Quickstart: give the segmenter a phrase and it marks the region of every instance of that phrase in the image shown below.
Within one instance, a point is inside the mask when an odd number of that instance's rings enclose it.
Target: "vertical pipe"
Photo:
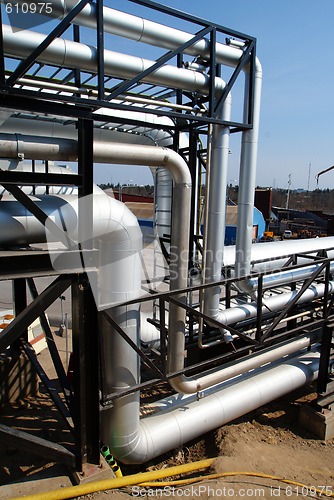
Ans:
[[[210,151],[210,174],[207,180],[207,192],[209,193],[207,218],[206,223],[207,227],[206,258],[206,262],[204,272],[204,283],[208,283],[221,280],[221,270],[223,266],[223,252],[225,235],[226,201],[227,172],[229,148],[229,142],[230,130],[228,126],[220,125],[214,125]],[[216,286],[205,290],[204,301],[204,313],[216,319],[219,312],[220,287]],[[230,120],[231,114],[231,95],[229,94],[226,99],[222,108],[221,117],[222,120]]]
[[[237,233],[235,267],[237,277],[242,277],[250,274],[251,251],[253,227],[254,198],[256,174],[257,152],[259,129],[260,103],[262,80],[262,72],[260,62],[256,62],[254,89],[254,101],[253,128],[242,132],[242,145],[240,165],[238,208],[238,218]],[[245,95],[244,120],[247,121],[248,115],[249,88],[250,82],[250,73],[245,73],[246,80],[245,89]],[[243,282],[240,282],[240,286],[243,286]]]

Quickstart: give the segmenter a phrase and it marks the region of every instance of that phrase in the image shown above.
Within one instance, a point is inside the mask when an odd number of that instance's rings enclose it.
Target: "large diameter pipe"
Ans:
[[[298,269],[284,270],[279,273],[263,276],[262,281],[262,288],[267,289],[272,287],[285,286],[291,283],[304,280],[310,277],[312,274],[317,272],[320,268],[320,264],[316,265],[303,267]],[[250,293],[257,291],[259,283],[259,278],[251,278],[247,280],[247,288]],[[330,272],[334,272],[334,263],[330,263]],[[236,283],[236,287],[238,287],[238,283]],[[323,270],[321,274],[325,273]]]
[[[127,435],[118,434],[117,439],[112,436],[112,429],[102,428],[103,441],[107,443],[112,450],[115,457],[124,463],[143,463],[172,449],[178,448],[184,443],[193,439],[199,435],[217,428],[314,380],[317,376],[320,355],[316,352],[305,352],[282,363],[274,363],[214,387],[204,392],[199,400],[196,395],[182,397],[178,394],[167,398],[154,405],[157,410],[155,414],[141,419],[139,424],[139,415],[131,415],[127,409],[118,402],[119,412],[119,419],[123,418],[123,430],[126,421],[126,427],[130,429],[130,423],[138,422],[136,437],[133,433],[130,441]],[[107,409],[102,412],[108,415],[113,410]]]
[[[174,126],[173,121],[166,117],[145,113],[121,110],[112,110],[112,116],[106,109],[99,109],[95,112],[110,118],[107,124],[96,120],[94,122],[94,141],[100,141],[148,145],[157,146],[171,146],[173,139],[171,133],[159,127],[166,125],[170,127]],[[44,117],[36,117],[35,115],[23,114],[19,118],[15,117],[8,117],[4,123],[0,125],[1,132],[11,134],[19,132],[22,134],[33,135],[41,137],[53,137],[77,140],[78,133],[75,123],[56,121],[52,118]],[[120,127],[119,122],[125,118],[136,120],[143,122],[143,126],[137,126],[130,134],[129,129],[135,128],[125,124]],[[0,116],[4,113],[0,110]]]
[[[97,266],[98,270],[96,280],[91,280],[91,286],[98,309],[102,310],[119,303],[138,297],[141,291],[141,262],[142,234],[137,219],[125,205],[103,193],[93,194],[92,205],[94,222],[92,235],[86,235],[88,240],[93,238],[95,248],[99,249]],[[57,241],[56,237],[48,229],[48,220],[44,226],[20,203],[11,197],[7,196],[0,203],[0,218],[2,230],[0,234],[0,246],[27,245],[31,244]],[[83,243],[78,226],[79,201],[77,195],[39,195],[31,197],[42,211],[61,228],[65,222],[67,234],[78,243]],[[82,269],[83,264],[79,255],[73,256],[70,252],[68,256],[72,269]],[[53,259],[53,254],[50,255],[54,269],[61,269],[67,255],[65,251],[59,261]]]
[[[191,177],[186,163],[177,153],[170,149],[150,146],[122,144],[102,142],[94,142],[93,153],[95,162],[151,166],[156,167],[165,167],[171,174],[173,181],[173,195],[171,250],[172,254],[170,269],[172,289],[186,288],[187,284],[188,266],[189,225],[190,215]],[[0,156],[8,158],[16,158],[22,153],[26,159],[37,159],[77,161],[77,142],[69,139],[45,138],[14,134],[0,134]]]
[[[57,38],[48,46],[38,58],[39,62],[56,65],[60,67],[74,68],[97,73],[97,49],[91,46],[65,39]],[[142,81],[168,87],[198,92],[205,95],[209,93],[210,81],[210,76],[201,72],[180,68],[170,65],[164,65],[148,75]],[[107,50],[104,50],[104,67],[105,75],[128,79],[133,78],[153,65],[155,61]],[[45,36],[39,33],[31,31],[12,31],[11,26],[3,25],[3,43],[5,55],[16,57],[25,58],[43,42]],[[219,78],[215,78],[215,88],[219,93],[223,88],[223,81]]]
[[[187,42],[194,36],[190,33],[169,27],[160,23],[153,22],[144,18],[125,13],[108,7],[103,7],[103,27],[105,32],[130,39],[147,44],[156,46],[170,50],[175,49]],[[235,67],[243,54],[241,49],[218,43],[216,45],[216,58],[217,62],[229,66]],[[74,18],[73,23],[91,28],[96,29],[96,4],[92,2],[85,6],[79,14]],[[201,39],[187,48],[184,52],[188,54],[196,57],[200,55],[206,60],[210,60],[210,43],[208,39]],[[72,7],[76,5],[77,0],[63,0],[60,2],[53,2],[52,12],[48,13],[52,17],[56,17],[63,19]],[[18,0],[18,3],[24,3],[24,0]]]
[[[298,257],[298,264],[315,263],[308,256],[302,257],[303,252],[314,258],[320,252],[325,251],[328,257],[334,259],[334,237],[302,239],[283,241],[276,241],[264,243],[258,243],[252,244],[250,256],[251,267],[251,271],[263,273],[269,272],[276,269],[282,269],[290,257],[295,254],[300,254]],[[229,246],[224,249],[224,266],[234,266],[236,261],[237,248],[234,246]]]

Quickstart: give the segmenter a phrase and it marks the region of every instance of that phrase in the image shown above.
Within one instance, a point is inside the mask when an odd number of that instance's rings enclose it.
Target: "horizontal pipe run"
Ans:
[[[299,269],[283,270],[279,273],[276,273],[268,276],[268,275],[263,276],[262,281],[262,288],[266,289],[279,286],[286,285],[307,279],[314,273],[316,273],[319,269],[319,265],[315,264],[315,265],[304,267]],[[259,278],[252,278],[247,281],[247,289],[249,293],[255,292],[258,288]],[[334,263],[330,263],[330,272],[334,272]],[[238,287],[238,283],[236,283],[236,287]]]
[[[53,90],[55,93],[60,91],[65,92],[75,92],[77,93],[98,96],[98,91],[95,90],[88,87],[77,87],[73,85],[67,85],[58,83],[54,83],[40,79],[36,80],[22,77],[18,79],[18,84],[44,89]],[[177,104],[170,102],[167,100],[159,100],[155,98],[143,97],[119,94],[118,98],[123,101],[136,103],[145,104],[157,107],[162,107],[172,109],[182,110],[196,112],[206,112],[205,107],[199,110],[191,106]],[[108,91],[104,94],[108,97]]]
[[[156,46],[170,50],[175,49],[192,39],[194,35],[190,33],[180,30],[136,16],[119,11],[108,7],[103,7],[103,26],[105,32],[147,44]],[[232,67],[236,67],[243,53],[240,47],[236,48],[231,46],[232,44],[226,45],[218,42],[215,49],[217,62]],[[73,23],[91,28],[96,29],[96,3],[90,3],[74,18]],[[205,60],[210,60],[210,43],[208,39],[202,39],[187,47],[184,52],[195,57],[202,56]],[[56,3],[49,15],[55,17],[64,18],[67,12],[76,4],[76,0],[65,0],[60,4]],[[20,4],[25,0],[18,0]]]
[[[286,356],[297,352],[311,345],[313,336],[309,335],[301,338],[295,341],[289,341],[278,347],[271,347],[266,349],[259,354],[253,354],[246,359],[238,362],[233,362],[222,368],[217,367],[209,373],[199,377],[189,377],[179,378],[177,383],[172,386],[178,385],[178,392],[185,394],[191,394],[198,393],[215,385],[221,383],[239,375],[243,374],[260,367],[270,362],[282,359]]]
[[[257,302],[252,302],[224,310],[220,310],[217,320],[224,324],[228,325],[256,317],[258,313],[258,306]],[[293,291],[273,296],[263,300],[262,314],[264,315],[269,312],[279,311],[288,305],[298,293],[298,289]],[[326,289],[326,285],[321,283],[321,284],[312,285],[303,293],[296,303],[301,304],[307,303],[324,296]],[[328,294],[334,294],[334,281],[330,281],[328,284]]]
[[[195,395],[182,396],[175,394],[150,406],[155,413],[141,419],[135,435],[117,435],[117,441],[113,440],[112,445],[108,442],[116,459],[126,463],[143,463],[170,450],[174,449],[204,433],[220,427],[225,424],[316,379],[319,365],[320,353],[307,351],[283,362],[279,361],[253,371],[249,374],[241,375],[229,382],[225,382],[205,391],[200,399]],[[124,420],[129,420],[130,416],[124,406],[119,408]],[[102,410],[108,414],[111,410]]]
[[[312,257],[316,257],[318,253],[326,252],[328,258],[334,258],[334,237],[324,237],[322,238],[298,239],[283,241],[277,241],[262,243],[256,243],[251,245],[250,261],[251,265],[251,271],[262,273],[270,272],[275,269],[283,269],[288,259],[293,255],[298,254],[298,264],[314,264]],[[224,250],[224,267],[234,267],[238,250],[235,246],[227,246]]]
[[[97,72],[97,51],[95,47],[61,38],[57,38],[48,46],[38,58],[38,62],[55,65],[65,68],[74,68],[95,73]],[[143,79],[143,82],[151,83],[157,85],[197,92],[204,95],[208,95],[210,86],[210,76],[201,72],[180,68],[170,65],[163,65]],[[128,79],[132,79],[155,64],[155,61],[107,50],[104,50],[104,69],[105,75]],[[41,33],[26,30],[13,32],[10,26],[3,25],[3,41],[5,56],[25,58],[43,42],[45,36]],[[215,78],[215,88],[216,92],[222,91],[224,87],[223,81],[219,78]]]

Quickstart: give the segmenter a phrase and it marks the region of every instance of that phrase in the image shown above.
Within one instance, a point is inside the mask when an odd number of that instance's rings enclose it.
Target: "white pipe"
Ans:
[[[227,379],[230,372],[218,367],[214,371],[201,376],[195,376],[191,377],[181,376],[176,377],[170,381],[172,387],[182,394],[191,394],[196,393],[211,386]],[[224,310],[219,310],[216,319],[224,325],[229,325],[237,323],[244,320],[254,318],[258,313],[258,305],[256,301],[250,303],[246,303],[241,306],[237,306]],[[297,294],[298,290],[270,297],[267,299],[263,300],[262,312],[263,316],[269,312],[275,312],[281,310],[291,302]],[[326,284],[318,284],[309,287],[296,302],[298,304],[308,303],[317,298],[323,297],[325,292]],[[334,293],[334,281],[328,282],[328,294]],[[270,351],[274,359],[279,359],[274,357],[275,348],[271,348]],[[268,354],[268,359],[270,358],[270,354]]]
[[[205,261],[203,272],[204,274],[204,283],[217,282],[221,280],[221,270],[223,266],[223,258],[225,234],[226,222],[226,195],[230,129],[227,126],[213,125],[212,143],[210,149],[209,185],[207,187],[208,199],[206,199],[207,207],[207,211],[205,223],[206,238],[204,255]],[[220,286],[215,286],[205,290],[204,297],[204,313],[216,320],[219,311],[220,291]],[[221,119],[229,121],[231,117],[231,95],[229,95],[225,101],[221,114]]]
[[[238,277],[247,276],[250,272],[251,251],[253,235],[254,197],[255,189],[258,141],[259,131],[260,105],[262,81],[262,68],[258,61],[255,67],[255,74],[253,104],[253,126],[251,130],[243,131],[239,181],[238,204],[237,239],[236,244],[236,264],[235,269]],[[250,82],[250,75],[246,73],[245,96],[244,121],[247,122],[248,106],[248,93]],[[245,281],[241,281],[241,286],[244,286]]]
[[[93,216],[94,220],[92,235],[86,235],[90,240],[93,236],[93,247],[99,250],[97,266],[98,270],[97,281],[91,281],[91,286],[98,309],[102,310],[116,304],[139,296],[141,289],[141,264],[140,255],[142,244],[142,234],[137,219],[127,207],[115,199],[99,192],[98,196],[94,195],[92,199]],[[40,222],[20,203],[8,196],[3,198],[0,204],[0,215],[1,225],[0,242],[1,246],[30,244],[57,241],[48,227],[47,221],[45,226]],[[65,221],[67,234],[77,243],[83,242],[82,237],[78,232],[78,219],[79,203],[84,203],[88,200],[79,201],[77,195],[39,195],[31,197],[46,214],[61,228]],[[81,260],[78,255],[75,260],[71,254],[66,255],[66,250],[60,263],[54,259],[51,251],[50,256],[54,269],[58,269],[68,256],[72,269],[83,269]]]
[[[183,443],[195,438],[199,435],[217,428],[237,418],[314,380],[317,376],[319,360],[319,354],[315,352],[306,352],[284,362],[277,362],[214,387],[204,392],[198,401],[197,395],[187,396],[174,395],[166,398],[152,406],[156,408],[156,414],[139,419],[139,406],[132,405],[128,407],[125,403],[126,397],[114,400],[114,404],[117,409],[117,413],[114,408],[102,410],[102,421],[110,421],[108,428],[102,426],[102,440],[109,445],[115,457],[125,463],[143,463],[172,449],[180,447]]]
[[[213,370],[208,371],[205,375],[179,378],[178,382],[178,386],[182,394],[189,394],[200,393],[204,390],[219,384],[236,376],[242,374],[271,362],[284,358],[284,356],[295,353],[311,344],[311,336],[306,336],[294,341],[288,341],[278,347],[271,347],[266,349],[259,354],[251,355],[245,359],[236,362],[232,362],[222,367],[217,367]]]
[[[153,115],[146,113],[137,113],[126,111],[113,110],[112,116],[105,110],[100,109],[96,112],[100,115],[110,116],[110,121],[106,124],[96,120],[94,130],[94,140],[99,142],[103,141],[132,144],[167,146],[171,145],[173,140],[171,133],[160,128],[161,125],[167,125],[171,127],[174,125],[173,121],[157,115]],[[53,137],[77,140],[77,130],[74,123],[61,123],[45,117],[42,119],[33,115],[24,115],[24,117],[17,118],[13,117],[8,118],[0,127],[0,132],[11,134],[17,133],[31,135],[36,135],[40,137]],[[131,118],[135,120],[139,120],[145,124],[141,126],[136,127],[136,133],[126,131],[131,127],[128,125],[122,125],[121,130],[118,123],[114,122],[113,118]]]
[[[27,172],[46,173],[46,166],[42,164],[36,164],[33,169],[32,163],[26,163],[16,159],[11,160],[0,160],[0,168],[3,170],[7,170],[19,172]],[[65,195],[76,194],[78,190],[76,186],[49,186],[49,194],[56,194]],[[46,194],[46,185],[41,186],[21,186],[21,190],[26,194],[31,195],[39,195]],[[50,173],[65,174],[75,174],[68,166],[54,165],[49,165],[47,171]],[[93,194],[100,194],[104,192],[95,184],[94,184],[93,189]],[[6,190],[0,186],[0,196],[10,196]]]
[[[159,23],[153,22],[141,17],[128,14],[105,6],[103,10],[104,31],[108,33],[135,40],[144,43],[168,49],[169,50],[177,48],[191,39],[194,35]],[[217,62],[229,66],[235,67],[240,59],[242,54],[241,50],[217,42],[216,47],[216,56]],[[90,3],[84,7],[80,13],[74,19],[72,23],[96,29],[96,3]],[[186,49],[185,53],[196,57],[201,56],[206,60],[210,60],[210,43],[208,39],[201,39]],[[49,14],[52,17],[64,18],[66,14],[77,2],[76,0],[62,0],[60,4],[56,2],[52,10]],[[24,0],[18,0],[19,3],[24,3]]]
[[[76,68],[97,73],[97,51],[95,47],[65,39],[57,38],[48,46],[38,58],[39,63],[55,64],[60,67]],[[146,77],[142,81],[159,85],[198,92],[202,94],[208,94],[210,78],[207,74],[177,67],[170,65],[164,65]],[[104,67],[105,75],[128,79],[136,76],[153,65],[153,61],[108,50],[104,50]],[[25,58],[43,42],[45,36],[39,33],[26,30],[13,32],[10,26],[3,25],[3,41],[5,56],[11,56]],[[215,78],[215,89],[219,92],[224,88],[221,78]]]
[[[171,220],[172,216],[171,212],[172,202],[172,196],[173,192],[172,187],[172,179],[168,171],[163,168],[156,169],[155,178],[156,191],[155,194],[155,224],[156,236],[159,238],[163,238],[164,234],[171,235]],[[169,244],[165,243],[166,249],[169,253],[170,248]]]
[[[254,134],[244,134],[243,141],[244,148],[245,150],[245,154],[244,158],[246,158],[246,159],[243,163],[243,158],[242,161],[242,165],[246,164],[249,161],[251,164],[256,162],[251,160],[254,160],[256,156],[257,130],[256,130]],[[179,333],[184,333],[184,325],[182,325],[183,322],[184,324],[184,314],[183,314],[181,309],[179,308],[178,307],[175,311],[175,315],[173,315],[173,318],[175,318],[176,322],[180,322],[182,327],[176,326],[175,330],[174,325],[170,325],[170,334],[173,339],[175,333],[177,337],[178,335],[179,337]],[[178,287],[182,286],[184,282],[184,278],[182,276],[180,279],[180,271],[184,271],[185,270],[180,263],[180,262],[175,263],[177,264],[171,266],[171,270],[177,272],[177,275],[175,281],[176,287]],[[118,59],[117,66],[117,71],[119,71],[120,76],[124,76],[125,78],[130,77],[131,77],[128,72],[128,67],[122,69],[122,61]],[[158,77],[154,83],[158,83],[159,81],[159,77],[163,78],[164,85],[165,84],[169,85],[170,80],[168,80],[167,74],[164,74],[162,70],[158,76]],[[142,62],[141,69],[139,64],[136,70],[137,73],[146,66],[144,65],[147,64],[151,65],[153,63],[150,61],[147,62]],[[120,425],[117,432],[121,429],[122,429],[122,424],[120,421],[121,412],[120,410],[117,414],[118,422]],[[132,60],[128,59],[127,58],[126,64],[130,63],[134,64],[139,62],[137,58],[136,57],[136,62],[132,57]],[[252,182],[254,173],[253,168],[251,169],[251,173],[248,177],[248,180]],[[81,52],[85,53],[84,52],[88,55],[90,48],[86,46],[82,46],[84,50]],[[131,437],[131,440],[127,439],[127,442],[132,442],[133,445],[136,439]],[[70,47],[69,43],[66,48],[69,52],[70,48],[75,48],[74,44]],[[62,62],[66,65],[70,63],[70,58],[66,60],[68,61],[64,61]],[[201,83],[199,86],[197,81],[196,83],[196,89],[197,91],[200,86],[201,88]],[[242,259],[246,260],[246,256],[247,252],[245,251],[243,256]],[[207,89],[207,79],[204,83],[204,85],[203,90],[206,86],[206,91]],[[56,58],[57,62],[58,64],[59,62],[59,53],[58,53]],[[181,224],[183,230],[184,228],[185,230],[184,222],[186,221],[182,220],[183,224]],[[115,58],[116,60],[117,55],[115,54],[109,53],[108,55],[112,54]],[[242,408],[242,412],[244,412],[245,406],[243,403]],[[80,64],[81,68],[85,68],[84,64]],[[168,434],[169,446],[170,444],[170,435]],[[8,38],[6,34],[5,33],[6,44]],[[198,416],[199,410],[196,410],[196,416]],[[55,48],[55,53],[58,52],[56,45]],[[187,87],[191,89],[189,90],[194,90],[194,88],[192,87]],[[169,69],[167,65],[164,69],[164,70]],[[259,91],[259,85],[256,85],[256,87]],[[184,440],[184,434],[182,437],[182,443]],[[235,59],[232,64],[230,65],[235,65]],[[240,58],[241,51],[237,51],[239,52],[239,56]],[[231,55],[231,51],[228,51],[229,55]],[[88,61],[86,57],[86,64],[88,64]],[[183,353],[179,353],[181,354],[179,355],[183,357]],[[258,70],[257,75],[259,78],[259,72]],[[108,61],[106,61],[107,63],[106,67],[108,67]],[[186,248],[183,248],[184,251],[186,251]],[[76,58],[76,63],[78,63],[78,61]],[[175,83],[175,79],[174,82],[174,86],[176,86]],[[242,171],[241,176],[242,178],[243,173]],[[240,265],[240,258],[238,261]],[[180,427],[180,425],[178,422],[178,427]],[[132,431],[132,436],[134,436],[134,434]],[[122,71],[123,70],[126,72],[122,73]],[[110,69],[113,66],[109,66]],[[249,144],[249,147],[247,147],[247,144]],[[243,246],[243,250],[245,250],[245,246],[244,248]],[[127,317],[129,318],[129,316],[127,313]],[[118,349],[117,352],[121,352]],[[130,412],[128,412],[128,418]],[[188,423],[187,421],[187,426],[189,427]],[[242,266],[239,265],[240,269]],[[129,438],[128,434],[126,437]],[[63,55],[65,55],[63,50]],[[138,452],[138,446],[137,448],[136,452],[137,450]],[[66,54],[67,58],[68,54]],[[196,428],[196,432],[198,431]],[[158,444],[161,444],[161,440],[160,443]],[[186,76],[189,77],[189,75]],[[174,79],[173,76],[172,79]],[[247,205],[247,203],[244,204]],[[128,428],[130,428],[129,425]],[[257,96],[256,92],[255,93]],[[248,233],[249,235],[249,230]],[[281,368],[283,367],[278,367]],[[267,383],[267,378],[266,381]],[[146,460],[148,459],[147,457]]]
[[[268,275],[263,276],[262,281],[262,288],[264,289],[286,285],[300,281],[305,280],[315,273],[320,270],[320,264],[314,264],[314,265],[301,268],[297,269],[293,269],[285,271],[283,270],[279,273]],[[258,278],[251,278],[247,280],[247,288],[250,293],[255,292],[258,288],[259,281]],[[330,265],[330,272],[334,272],[334,264],[333,261]],[[323,275],[325,271],[324,270],[319,274]],[[238,282],[235,284],[238,289]]]
[[[246,319],[254,318],[258,313],[258,309],[257,302],[244,303],[245,304],[220,311],[218,320],[224,324],[228,325],[242,321]],[[278,294],[265,299],[263,302],[262,313],[264,314],[277,311],[288,305],[294,298],[297,294],[299,290],[294,290],[294,291]],[[303,304],[324,296],[326,285],[322,283],[313,285],[306,289],[306,290],[296,302],[298,304]],[[330,294],[334,293],[334,282],[331,280],[328,284],[328,293]]]
[[[306,253],[312,256],[316,256],[318,252],[326,251],[329,258],[334,259],[334,237],[325,237],[323,238],[317,238],[283,241],[276,241],[265,243],[260,243],[252,244],[250,258],[251,266],[250,270],[262,273],[269,272],[276,269],[282,269],[291,255]],[[237,248],[234,246],[229,246],[224,249],[224,266],[234,266],[236,261]],[[298,259],[298,264],[314,264],[313,260],[309,258],[300,256]],[[265,262],[260,261],[265,260]]]
[[[207,205],[206,222],[206,238],[204,254],[205,258],[204,282],[207,283],[220,281],[223,262],[223,254],[225,231],[226,203],[227,170],[229,150],[229,141],[230,131],[229,126],[213,125],[213,132],[209,149],[210,153],[210,172],[207,181],[206,201]],[[170,349],[170,357],[168,365],[169,372],[176,372],[182,370],[184,366],[184,358],[174,354],[185,352],[185,336],[171,339],[173,343]],[[220,287],[216,286],[204,291],[204,313],[215,319],[219,316]],[[187,376],[181,375],[170,380],[171,386],[177,391],[183,393],[194,393],[201,384],[200,380],[194,381],[193,377],[190,382]],[[221,115],[222,120],[230,120],[231,112],[231,96],[229,95],[223,104]]]

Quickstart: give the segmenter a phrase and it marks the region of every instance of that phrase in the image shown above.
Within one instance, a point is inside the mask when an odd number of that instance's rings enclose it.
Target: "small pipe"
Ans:
[[[43,80],[35,80],[28,78],[23,78],[18,79],[18,84],[30,86],[38,88],[48,89],[57,91],[72,92],[80,92],[78,93],[97,96],[99,92],[88,87],[77,87],[73,85],[67,85],[58,83],[54,83]],[[190,111],[198,113],[199,111],[206,112],[205,108],[196,109],[190,106],[172,103],[167,100],[160,100],[153,98],[138,97],[124,94],[120,94],[118,97],[119,100],[136,103],[146,104],[158,107],[166,107],[172,109]],[[108,92],[105,93],[106,97],[108,97]]]
[[[107,445],[103,445],[100,450],[101,453],[103,457],[108,457],[106,456],[110,455],[110,450],[108,446]]]
[[[172,385],[178,387],[178,392],[185,394],[191,394],[198,393],[215,385],[221,383],[234,377],[259,367],[267,363],[281,359],[285,356],[296,352],[310,345],[312,336],[305,336],[293,342],[289,341],[278,347],[270,347],[259,354],[253,355],[239,362],[234,362],[222,367],[218,367],[202,376],[184,377],[177,377],[177,382]]]
[[[115,461],[113,455],[111,453],[107,453],[109,454],[105,455],[105,460],[107,463],[107,464],[111,466],[111,464],[115,464]]]

